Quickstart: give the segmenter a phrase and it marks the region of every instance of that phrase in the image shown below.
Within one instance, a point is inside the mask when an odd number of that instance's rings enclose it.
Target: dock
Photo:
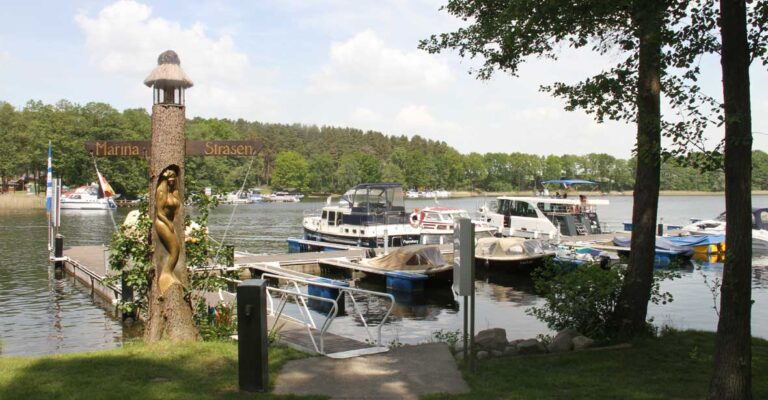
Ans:
[[[384,352],[387,348],[378,346],[328,332],[321,332],[317,329],[288,318],[277,319],[269,317],[269,329],[278,327],[278,341],[282,344],[308,353],[318,353],[316,345],[321,335],[323,343],[323,354],[332,358],[345,358]],[[63,258],[51,260],[63,262],[65,273],[84,284],[90,291],[92,295],[97,295],[115,305],[121,297],[121,288],[108,284],[104,281],[108,270],[108,249],[104,246],[77,246],[64,248]],[[362,258],[367,250],[347,250],[330,252],[279,254],[253,254],[242,252],[236,252],[234,269],[255,269],[283,276],[301,279],[317,278],[315,276],[292,270],[288,268],[310,264],[315,265],[324,260],[343,258]],[[225,296],[232,296],[230,300],[234,300],[234,294],[223,292]],[[212,293],[208,293],[207,298],[220,297]]]

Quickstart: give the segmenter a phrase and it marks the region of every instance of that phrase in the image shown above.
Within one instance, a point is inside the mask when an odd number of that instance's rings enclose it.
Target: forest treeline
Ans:
[[[294,188],[313,193],[339,193],[358,183],[380,181],[401,182],[406,188],[489,191],[531,190],[541,180],[568,178],[598,181],[603,191],[625,191],[633,188],[635,159],[619,159],[607,154],[597,152],[584,155],[537,155],[521,153],[461,153],[444,142],[426,139],[419,136],[388,136],[382,133],[349,128],[294,124],[274,124],[236,120],[194,118],[186,122],[186,138],[194,140],[236,140],[261,139],[265,148],[255,157],[188,157],[186,162],[188,187],[211,187],[220,192],[236,190],[247,176],[246,188],[267,184],[275,187]],[[3,145],[0,167],[3,183],[14,177],[25,175],[44,180],[48,140],[53,143],[54,171],[66,185],[74,186],[96,181],[93,159],[84,147],[84,142],[96,140],[149,140],[151,128],[150,114],[144,109],[128,109],[121,112],[104,103],[76,104],[62,99],[54,105],[32,100],[19,110],[8,103],[0,102],[0,141]],[[147,164],[143,159],[124,157],[103,157],[96,160],[99,168],[118,192],[129,198],[134,198],[147,190]],[[724,191],[724,175],[722,171],[704,173],[671,160],[661,166],[661,190]],[[752,190],[768,190],[768,153],[757,150],[753,152]]]

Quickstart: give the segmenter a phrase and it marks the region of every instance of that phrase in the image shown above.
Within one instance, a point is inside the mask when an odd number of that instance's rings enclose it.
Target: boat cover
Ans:
[[[395,271],[425,271],[444,268],[447,264],[442,255],[438,246],[430,245],[412,245],[392,249],[390,253],[367,260],[367,264],[371,266],[383,269]]]
[[[686,256],[691,256],[693,253],[693,247],[720,243],[724,241],[724,235],[708,235],[704,236],[684,236],[656,237],[656,251],[671,254]],[[616,246],[626,247],[630,247],[631,238],[627,237],[615,237],[613,241]]]
[[[483,258],[495,258],[502,257],[507,258],[511,256],[520,256],[524,257],[531,256],[535,256],[547,253],[553,253],[554,249],[547,241],[514,237],[494,238],[484,238],[478,239],[476,249],[476,256],[480,256]]]

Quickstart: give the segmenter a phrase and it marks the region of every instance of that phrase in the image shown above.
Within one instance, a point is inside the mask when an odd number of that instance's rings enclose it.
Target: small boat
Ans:
[[[408,272],[422,274],[429,276],[433,276],[452,271],[454,265],[445,261],[439,247],[434,245],[411,245],[393,249],[389,254],[382,255],[372,258],[360,260],[360,264],[370,267],[391,271]]]
[[[250,190],[249,199],[250,197],[251,202],[255,203],[262,202],[263,200],[261,192],[261,190],[257,188],[254,188]]]
[[[456,208],[435,206],[421,209],[416,209],[410,216],[410,221],[413,226],[420,227],[420,242],[423,244],[441,244],[452,243],[454,230],[454,225],[459,218],[470,218],[470,214],[465,210]],[[473,220],[475,231],[475,238],[478,239],[484,237],[493,237],[497,230],[485,221]]]
[[[73,191],[62,195],[60,202],[60,208],[63,210],[115,210],[117,206],[111,196],[104,196],[98,184],[95,183],[89,186],[82,186],[77,188]]]
[[[254,202],[251,198],[250,192],[245,190],[237,190],[239,191],[232,192],[227,194],[222,201],[222,203],[229,204],[249,204]]]
[[[752,248],[753,256],[759,256],[768,255],[768,208],[752,208]],[[724,211],[717,218],[710,220],[701,220],[685,226],[681,230],[691,235],[697,236],[710,235],[725,235],[726,231],[726,215]]]
[[[510,196],[502,196],[497,198],[494,204],[481,207],[480,212],[484,220],[497,228],[502,236],[533,238],[556,239],[561,235],[570,236],[580,236],[604,233],[597,212],[597,205],[609,205],[609,200],[589,198],[585,195],[580,195],[576,198],[568,198],[565,191],[562,198],[559,193],[552,197],[546,189],[540,197]],[[560,184],[568,188],[583,184],[597,184],[593,182],[578,180],[554,180],[542,182],[542,184]]]
[[[557,248],[547,240],[529,239],[518,237],[511,237],[497,238],[493,237],[478,239],[475,249],[475,257],[477,261],[490,267],[499,267],[508,269],[515,272],[530,272],[535,268],[542,265],[545,259],[555,255]]]
[[[303,196],[299,194],[294,194],[289,192],[283,191],[279,191],[268,195],[261,196],[262,201],[269,202],[287,203],[296,202],[300,202],[300,200]]]
[[[384,247],[385,239],[388,247],[398,247],[408,245],[419,244],[420,228],[411,225],[404,204],[404,195],[401,185],[396,183],[364,183],[356,186],[345,193],[337,204],[326,204],[320,211],[306,214],[302,222],[304,232],[303,239],[305,240],[351,246],[374,248]]]

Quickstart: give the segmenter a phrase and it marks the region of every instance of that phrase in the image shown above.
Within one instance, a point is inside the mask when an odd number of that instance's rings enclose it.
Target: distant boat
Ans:
[[[63,195],[60,201],[60,208],[64,210],[111,210],[117,208],[116,204],[111,197],[99,196],[100,192],[99,186],[96,184],[89,186],[83,186],[79,187],[72,192]]]
[[[279,191],[269,195],[265,195],[261,196],[262,201],[271,202],[277,202],[286,203],[295,202],[299,202],[303,195],[299,194],[294,194],[287,192],[283,191]]]
[[[466,210],[449,207],[434,206],[421,209],[417,209],[411,214],[410,219],[412,225],[421,228],[420,232],[421,236],[420,241],[423,244],[445,244],[453,242],[454,226],[458,218],[470,218],[469,214]],[[487,237],[493,237],[497,230],[485,221],[473,221],[476,238]]]
[[[112,198],[115,194],[114,190],[97,168],[96,170],[98,179],[98,183],[93,183],[89,186],[83,186],[79,187],[73,192],[67,193],[63,195],[60,201],[60,208],[66,210],[113,210],[118,207]]]

